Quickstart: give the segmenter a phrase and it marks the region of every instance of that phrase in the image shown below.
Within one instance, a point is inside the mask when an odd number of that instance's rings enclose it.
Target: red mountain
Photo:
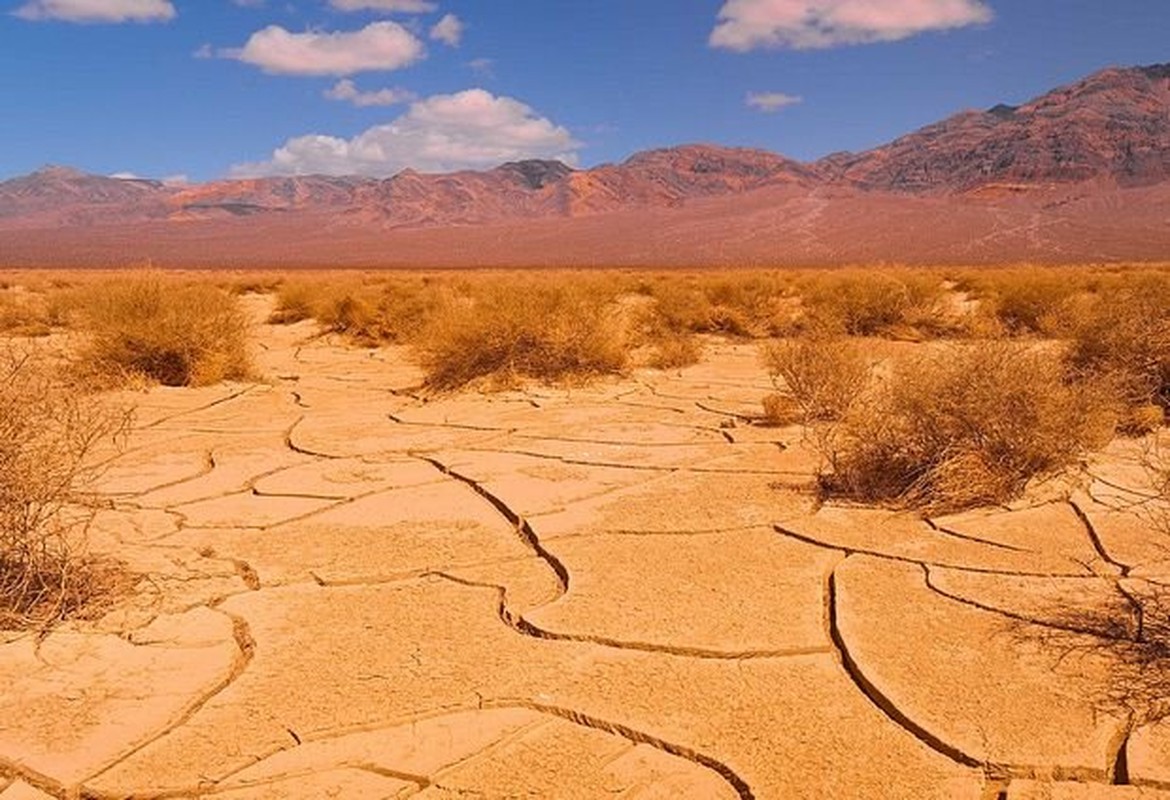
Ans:
[[[1149,185],[1170,179],[1170,65],[1130,69],[1107,69],[1075,84],[1063,87],[1018,107],[999,105],[985,112],[967,111],[861,155],[839,154],[818,162],[828,176],[870,189],[913,192],[932,191],[959,192],[997,183],[1031,187],[1049,184],[1103,180],[1121,186]]]
[[[863,154],[839,154],[805,165],[765,151],[696,145],[642,152],[619,164],[578,171],[556,161],[520,161],[485,171],[433,175],[407,170],[387,179],[313,176],[228,180],[177,188],[154,181],[109,179],[54,166],[0,184],[0,266],[115,264],[146,260],[175,265],[370,266],[773,264],[866,261],[937,262],[1170,260],[1170,65],[1106,70],[1019,106],[962,113]]]

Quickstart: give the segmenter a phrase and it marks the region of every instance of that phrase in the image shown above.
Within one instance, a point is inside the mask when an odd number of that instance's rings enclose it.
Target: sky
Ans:
[[[268,0],[0,0],[0,180],[56,163],[103,175],[150,177],[178,182],[254,176],[321,173],[388,176],[407,168],[428,172],[486,168],[522,158],[558,158],[580,168],[623,160],[637,151],[694,142],[763,148],[805,161],[843,150],[861,151],[962,110],[1019,103],[1105,67],[1170,62],[1170,0]]]

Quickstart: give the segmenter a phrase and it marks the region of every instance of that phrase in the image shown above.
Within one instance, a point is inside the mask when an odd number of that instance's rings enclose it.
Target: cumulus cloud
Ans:
[[[780,92],[749,92],[746,97],[746,105],[767,113],[775,112],[787,107],[804,102],[802,97]]]
[[[323,93],[326,98],[337,101],[348,102],[358,107],[389,106],[414,100],[415,96],[411,91],[395,88],[389,88],[371,91],[360,91],[352,80],[342,79]]]
[[[574,163],[579,146],[568,130],[537,114],[532,108],[513,98],[495,96],[482,89],[472,89],[449,95],[438,95],[415,102],[406,113],[389,123],[371,128],[351,139],[315,134],[292,138],[274,152],[269,161],[235,166],[231,172],[237,176],[317,174],[386,177],[407,168],[428,172],[490,168],[508,161],[530,158],[549,158]]]
[[[457,47],[461,41],[464,29],[464,23],[454,14],[448,13],[439,20],[430,30],[430,36],[432,40],[440,41],[452,47]]]
[[[899,40],[928,31],[943,30],[989,22],[994,14],[983,0],[799,0],[726,0],[718,16],[718,22],[710,37],[710,45],[742,52],[763,47],[788,47],[798,49],[826,48],[835,46]]]
[[[360,72],[396,70],[414,63],[425,55],[425,46],[415,35],[396,22],[379,21],[353,32],[315,32],[293,33],[275,24],[254,33],[241,49],[223,53],[239,60],[259,67],[269,73],[297,75],[348,75]]]
[[[29,20],[59,20],[72,22],[103,23],[166,21],[176,17],[176,11],[170,0],[29,0],[13,12],[15,16]]]
[[[437,9],[437,4],[428,0],[330,0],[330,4],[334,9],[347,12],[368,10],[390,13],[427,13]]]

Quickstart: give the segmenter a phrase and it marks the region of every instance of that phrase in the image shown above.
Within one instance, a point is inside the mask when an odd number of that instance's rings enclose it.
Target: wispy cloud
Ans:
[[[330,0],[330,6],[337,10],[349,12],[356,11],[377,11],[389,13],[428,13],[437,9],[437,4],[428,0]]]
[[[313,174],[387,176],[408,168],[429,172],[492,167],[508,161],[529,158],[555,158],[574,164],[580,145],[566,128],[559,126],[516,99],[496,96],[482,89],[472,89],[449,95],[437,95],[415,102],[408,111],[388,124],[372,127],[350,140],[316,133],[291,139],[275,151],[269,161],[235,166],[232,171],[236,176]]]
[[[995,16],[984,0],[805,0],[725,0],[710,38],[710,45],[742,52],[765,47],[785,47],[799,49],[812,49],[904,39],[924,32],[950,29],[988,22]]]
[[[354,82],[348,79],[342,79],[323,93],[326,98],[337,101],[348,102],[358,107],[387,106],[413,101],[417,97],[411,92],[403,89],[391,88],[369,91],[359,90]]]
[[[176,11],[170,0],[29,0],[15,10],[13,14],[22,19],[39,21],[50,20],[84,23],[110,23],[166,21],[176,17]]]
[[[433,40],[440,41],[452,47],[456,47],[460,44],[464,30],[464,23],[454,14],[448,13],[439,20],[430,30],[429,36]]]
[[[802,97],[780,92],[749,92],[746,96],[745,102],[747,106],[768,113],[775,112],[787,107],[804,102]]]
[[[468,67],[473,72],[482,77],[491,79],[495,78],[494,67],[495,63],[493,59],[480,57],[467,62]]]
[[[221,54],[256,66],[269,73],[293,75],[350,75],[366,71],[388,71],[403,68],[425,57],[425,46],[418,38],[403,26],[391,21],[379,21],[353,32],[315,32],[293,33],[275,24],[252,34],[243,48],[221,52]]]

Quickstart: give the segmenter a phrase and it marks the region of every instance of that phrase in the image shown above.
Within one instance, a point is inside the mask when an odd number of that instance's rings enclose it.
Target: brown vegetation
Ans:
[[[1141,408],[1152,406],[1170,410],[1170,276],[1165,273],[1141,273],[1122,279],[1113,279],[1097,293],[1082,300],[1066,323],[1071,344],[1068,358],[1071,368],[1079,375],[1102,377],[1113,381],[1127,406],[1138,411],[1134,422],[1141,422]],[[1148,427],[1150,416],[1146,411],[1147,425],[1136,424],[1135,428]]]
[[[127,416],[104,406],[58,376],[37,350],[0,349],[0,629],[48,624],[80,609],[101,593],[101,571],[85,559],[84,542],[69,514],[85,501],[80,491],[95,472],[90,456],[97,444],[124,431]]]
[[[1018,495],[1030,479],[1066,468],[1088,449],[1106,443],[1115,423],[1110,400],[1096,386],[1068,383],[1060,361],[1046,350],[997,341],[951,346],[896,363],[891,375],[854,403],[827,441],[828,470],[823,479],[828,492],[862,501],[911,506],[937,512],[1002,502]]]
[[[955,323],[948,319],[942,303],[945,289],[942,277],[927,270],[915,271],[848,270],[813,274],[804,280],[799,290],[805,311],[805,327],[819,331],[856,336],[891,336],[897,338],[919,338],[941,335],[951,331]]]
[[[843,337],[818,336],[792,340],[784,340],[767,345],[762,352],[763,362],[779,391],[765,401],[765,414],[771,423],[783,422],[784,408],[795,408],[801,421],[808,424],[842,419],[861,395],[869,379],[870,366],[857,342]]]
[[[426,323],[414,340],[414,351],[426,374],[426,385],[439,389],[453,389],[486,377],[498,385],[507,385],[522,377],[545,381],[578,380],[603,374],[620,373],[627,365],[629,345],[629,317],[607,292],[586,284],[539,281],[498,283],[493,281],[475,286],[469,293],[451,297],[428,315]]]
[[[246,347],[247,323],[233,295],[206,283],[165,279],[156,273],[137,273],[76,289],[73,299],[77,321],[90,339],[81,357],[83,365],[104,378],[143,377],[169,386],[206,385],[221,381],[247,379],[252,373]]]

